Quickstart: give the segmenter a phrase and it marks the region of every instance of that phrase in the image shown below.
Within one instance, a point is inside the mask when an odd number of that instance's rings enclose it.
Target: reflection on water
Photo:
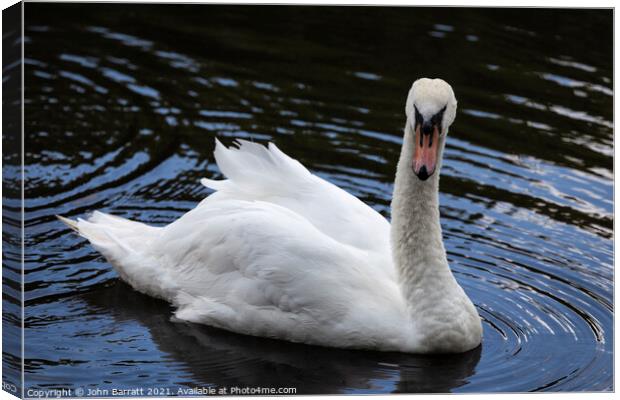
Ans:
[[[86,303],[84,309],[102,311],[111,316],[114,324],[137,320],[146,330],[157,350],[176,360],[184,361],[178,367],[178,373],[189,383],[199,386],[207,382],[217,382],[218,386],[280,387],[284,384],[282,377],[287,376],[286,385],[304,393],[329,393],[354,392],[403,391],[446,391],[464,384],[466,378],[471,375],[480,357],[480,348],[462,355],[445,357],[420,357],[396,353],[388,354],[360,351],[356,352],[303,345],[233,334],[212,328],[187,323],[170,321],[171,310],[168,304],[149,299],[133,291],[126,284],[118,283],[112,287],[90,293],[79,299]],[[133,365],[134,360],[125,362]]]
[[[531,10],[317,7],[253,7],[30,4],[26,5],[26,159],[26,388],[162,386],[174,390],[196,386],[296,386],[299,393],[451,392],[593,390],[612,390],[613,246],[612,156],[613,152],[611,12],[604,10]],[[460,109],[446,148],[441,184],[441,214],[448,257],[456,277],[475,303],[484,322],[483,347],[464,355],[436,357],[334,350],[235,335],[215,329],[170,321],[171,307],[133,292],[95,251],[54,219],[55,214],[77,217],[98,209],[160,226],[175,220],[209,193],[198,182],[201,177],[222,178],[211,155],[215,136],[228,145],[235,137],[274,142],[314,172],[361,198],[387,217],[404,116],[403,103],[412,80],[426,75],[443,77],[454,86]]]

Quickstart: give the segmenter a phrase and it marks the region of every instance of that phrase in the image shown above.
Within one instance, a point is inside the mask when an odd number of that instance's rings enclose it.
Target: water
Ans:
[[[613,308],[613,228],[612,11],[386,8],[250,7],[30,4],[26,5],[26,217],[25,292],[26,388],[158,388],[177,395],[178,388],[243,386],[296,387],[298,393],[586,391],[612,390]],[[96,209],[161,226],[176,219],[210,193],[197,182],[202,177],[221,178],[212,155],[215,136],[228,145],[237,137],[275,143],[315,173],[351,192],[387,217],[404,121],[404,100],[414,78],[438,75],[453,84],[460,107],[446,147],[440,198],[444,240],[454,275],[474,302],[484,322],[483,346],[460,356],[426,356],[335,350],[242,336],[202,326],[171,322],[172,307],[131,290],[96,251],[53,218],[55,214],[79,218]],[[5,276],[5,284],[20,280],[17,273]]]

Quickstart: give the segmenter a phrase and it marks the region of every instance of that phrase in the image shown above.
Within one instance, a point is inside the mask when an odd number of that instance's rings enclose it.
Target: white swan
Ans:
[[[154,227],[98,212],[86,220],[74,221],[59,217],[88,240],[115,268],[123,279],[138,291],[169,301],[177,308],[175,315],[180,319],[209,325],[239,333],[325,346],[419,353],[468,351],[481,343],[482,326],[477,311],[451,273],[442,240],[438,204],[438,173],[448,128],[455,118],[457,103],[451,87],[444,80],[423,78],[413,83],[406,104],[407,119],[392,201],[392,224],[357,198],[311,173],[297,161],[287,156],[271,143],[267,147],[241,140],[236,148],[226,148],[216,140],[215,158],[219,167],[228,179],[220,181],[203,179],[203,185],[216,190],[196,207],[166,227]]]

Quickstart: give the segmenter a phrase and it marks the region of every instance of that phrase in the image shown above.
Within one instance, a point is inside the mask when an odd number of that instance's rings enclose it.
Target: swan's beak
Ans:
[[[413,163],[413,170],[414,172],[420,180],[424,181],[434,173],[436,166],[439,144],[439,132],[437,124],[422,130],[419,124],[415,130],[415,147]]]

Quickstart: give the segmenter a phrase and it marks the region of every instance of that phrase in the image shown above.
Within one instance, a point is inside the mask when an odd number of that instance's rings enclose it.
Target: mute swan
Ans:
[[[59,218],[85,238],[112,264],[122,278],[138,291],[169,301],[176,307],[177,319],[205,324],[239,333],[333,347],[421,353],[463,352],[479,346],[482,330],[480,318],[472,303],[451,273],[442,240],[438,203],[439,170],[447,132],[456,115],[456,101],[451,86],[442,80],[422,78],[416,81],[410,89],[405,108],[407,118],[392,200],[392,224],[371,208],[350,194],[309,172],[302,164],[286,155],[271,143],[267,147],[247,141],[238,141],[238,148],[226,148],[216,139],[215,160],[228,180],[202,180],[203,185],[216,190],[193,209],[166,227],[153,227],[96,211],[88,220]]]

